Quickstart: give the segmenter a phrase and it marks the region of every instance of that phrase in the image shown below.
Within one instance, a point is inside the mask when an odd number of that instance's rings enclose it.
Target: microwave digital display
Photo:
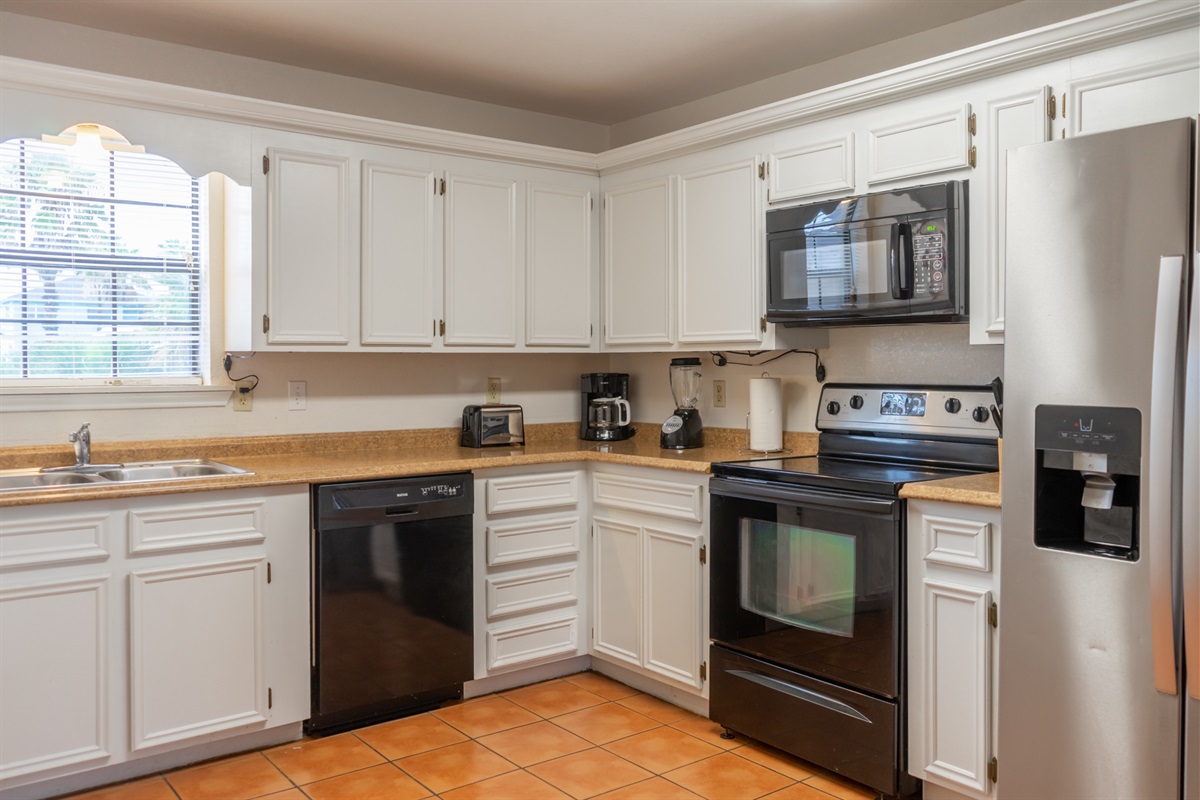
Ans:
[[[884,416],[921,417],[925,416],[927,395],[923,393],[892,391],[883,391],[881,397],[881,404],[880,413]]]

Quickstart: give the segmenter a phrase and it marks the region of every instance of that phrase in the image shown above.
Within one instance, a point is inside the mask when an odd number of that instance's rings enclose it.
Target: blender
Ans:
[[[672,358],[669,370],[671,392],[677,405],[673,414],[662,425],[660,440],[660,446],[664,449],[689,449],[703,446],[703,429],[701,419],[696,406],[701,389],[700,358]]]

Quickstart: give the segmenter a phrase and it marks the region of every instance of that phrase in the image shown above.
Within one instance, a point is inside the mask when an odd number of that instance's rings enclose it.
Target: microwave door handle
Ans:
[[[889,283],[892,298],[898,300],[904,299],[902,286],[901,243],[901,228],[904,223],[896,223],[891,226],[889,248]]]
[[[899,223],[896,227],[898,236],[902,265],[899,271],[900,282],[898,299],[910,299],[913,295],[913,288],[915,280],[915,261],[914,257],[912,228],[909,223]],[[896,296],[894,290],[892,295]]]

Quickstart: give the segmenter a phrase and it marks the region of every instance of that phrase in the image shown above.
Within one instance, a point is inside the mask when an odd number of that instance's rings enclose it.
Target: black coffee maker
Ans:
[[[581,375],[581,439],[595,441],[620,441],[632,437],[637,431],[631,424],[631,412],[628,400],[629,375],[624,373],[588,373]]]

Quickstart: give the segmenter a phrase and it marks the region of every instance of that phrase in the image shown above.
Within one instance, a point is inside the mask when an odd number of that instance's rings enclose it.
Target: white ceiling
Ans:
[[[0,0],[1,10],[513,107],[608,125],[661,110],[1011,4],[1017,0]]]

